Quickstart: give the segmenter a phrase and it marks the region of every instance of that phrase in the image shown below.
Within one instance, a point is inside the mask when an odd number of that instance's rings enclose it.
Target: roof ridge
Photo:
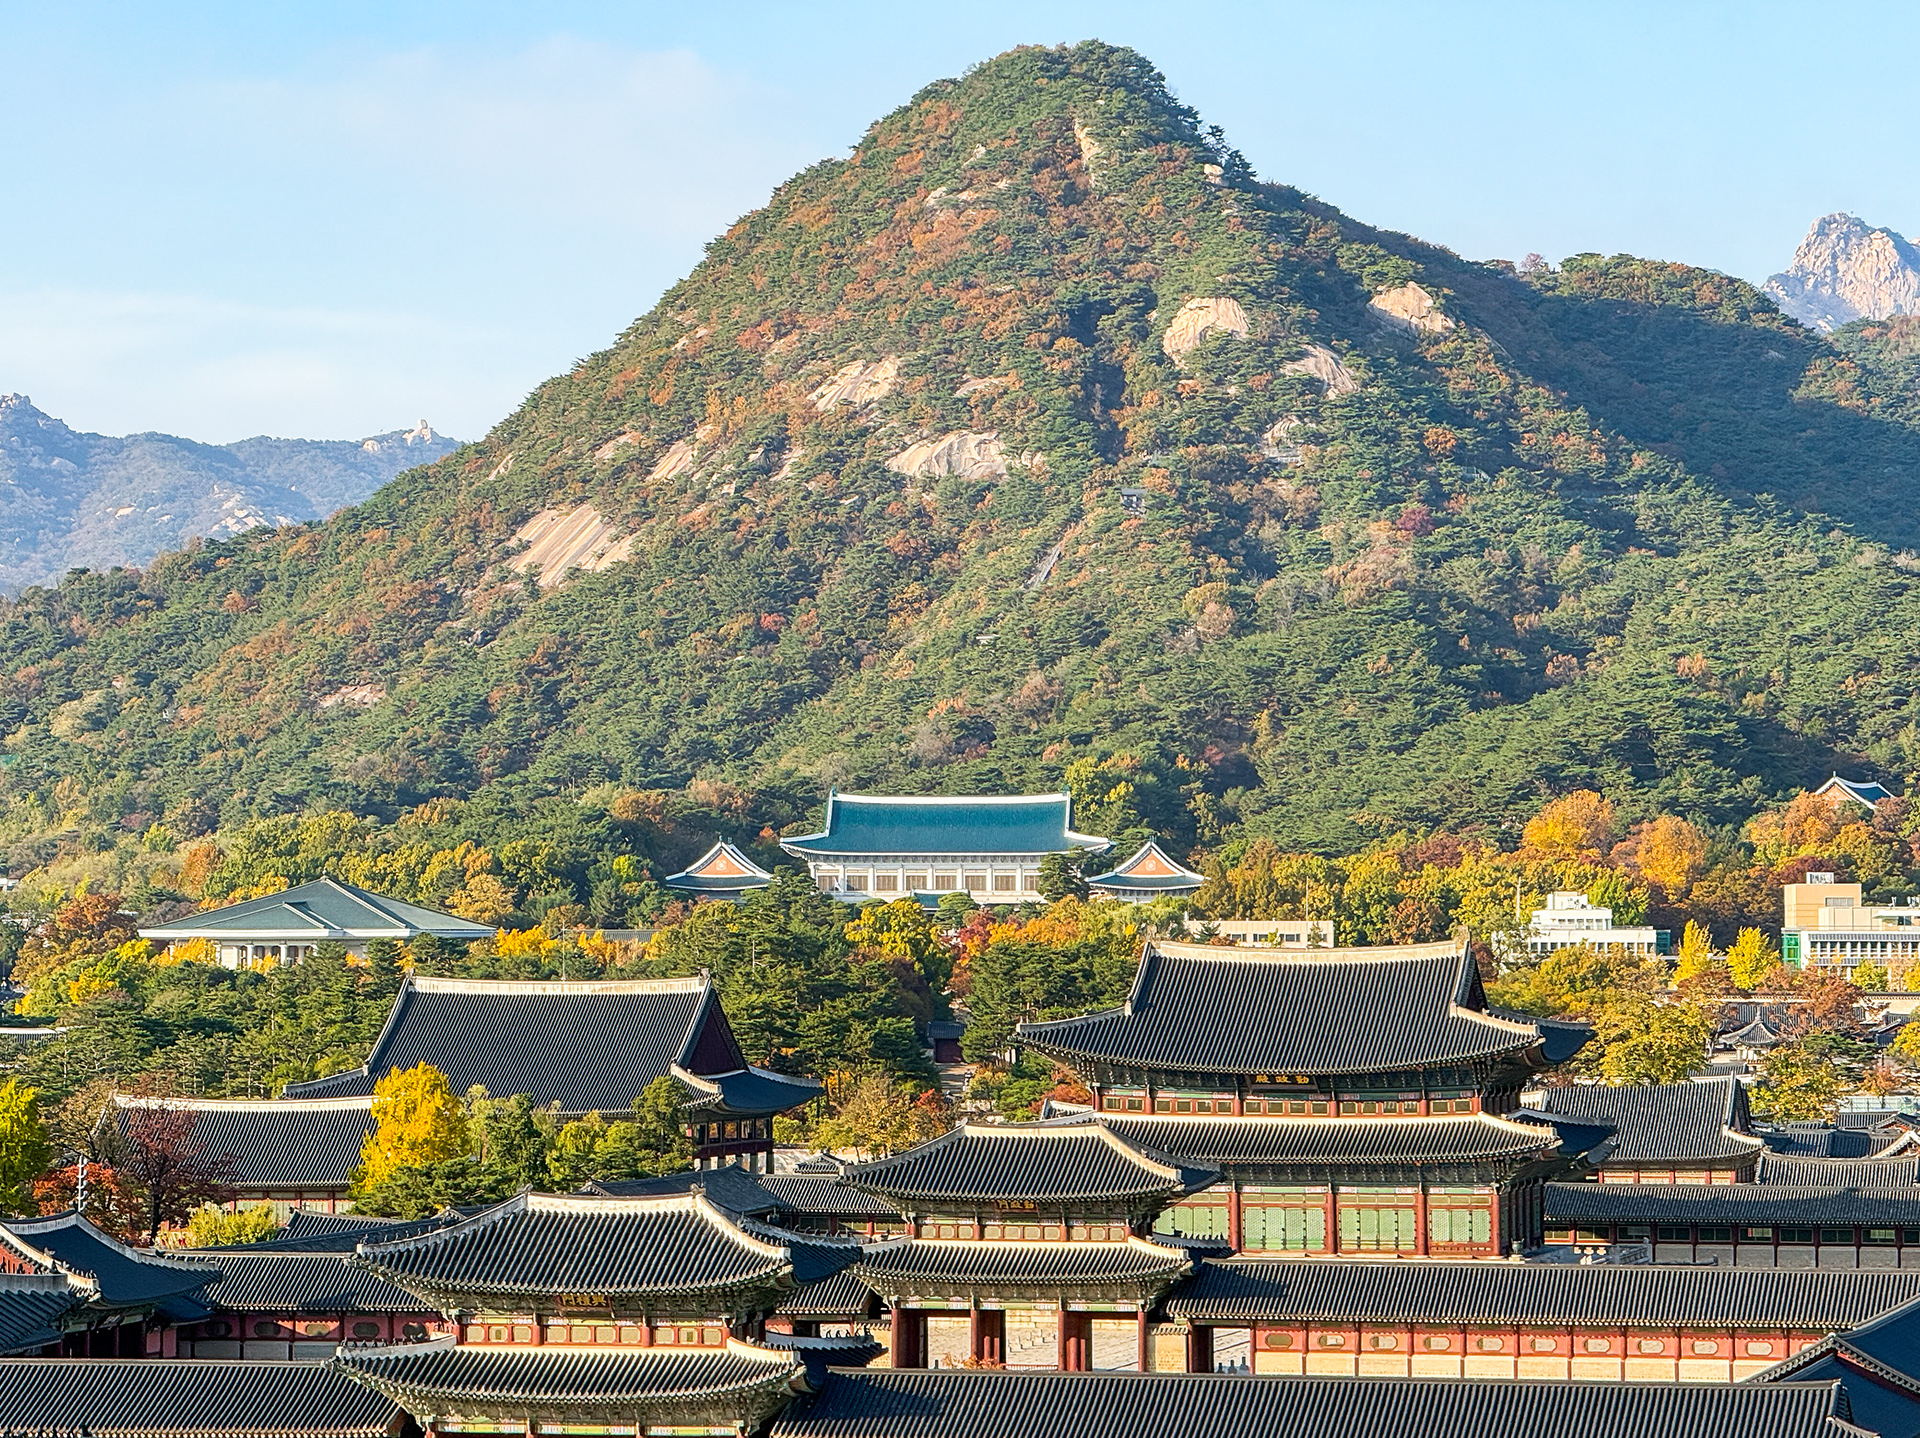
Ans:
[[[312,1112],[369,1109],[374,1101],[372,1096],[329,1097],[308,1099],[296,1098],[237,1099],[175,1096],[145,1096],[116,1092],[111,1095],[111,1103],[122,1108],[155,1107],[213,1112]]]
[[[697,976],[670,978],[604,980],[503,980],[409,975],[410,985],[416,991],[426,993],[481,993],[543,995],[568,995],[614,993],[697,993],[711,986],[711,979],[705,972]]]

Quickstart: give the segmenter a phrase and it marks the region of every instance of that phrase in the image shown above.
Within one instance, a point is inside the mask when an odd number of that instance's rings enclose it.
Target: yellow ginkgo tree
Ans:
[[[422,1063],[410,1069],[394,1069],[376,1083],[372,1111],[376,1129],[364,1138],[352,1195],[362,1197],[402,1169],[424,1167],[466,1154],[471,1146],[466,1112],[444,1073],[430,1064]]]

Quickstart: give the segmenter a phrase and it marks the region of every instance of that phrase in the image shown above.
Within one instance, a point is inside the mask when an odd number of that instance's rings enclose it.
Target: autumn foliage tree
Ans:
[[[1574,861],[1594,862],[1605,857],[1611,848],[1616,831],[1614,804],[1593,790],[1579,789],[1547,804],[1524,827],[1522,841],[1525,848],[1543,857]]]
[[[122,1111],[112,1168],[114,1185],[128,1207],[134,1233],[151,1245],[163,1227],[186,1222],[202,1204],[227,1202],[232,1196],[230,1179],[234,1163],[233,1155],[213,1152],[195,1132],[199,1115],[193,1109],[168,1106],[163,1099],[136,1101]]]
[[[408,1070],[394,1069],[376,1083],[372,1111],[376,1129],[365,1137],[351,1192],[356,1198],[388,1182],[401,1169],[421,1169],[462,1155],[469,1151],[470,1139],[466,1112],[444,1073],[430,1064],[422,1063]]]

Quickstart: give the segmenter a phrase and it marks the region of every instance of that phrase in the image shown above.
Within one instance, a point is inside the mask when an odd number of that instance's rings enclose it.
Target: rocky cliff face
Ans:
[[[458,446],[426,425],[356,441],[314,441],[259,437],[219,447],[158,433],[116,437],[79,432],[39,410],[24,395],[0,394],[0,585],[9,589],[56,580],[71,568],[142,564],[193,536],[227,538],[253,527],[317,519],[364,498],[403,470],[437,460]]]
[[[1920,249],[1886,228],[1871,228],[1854,216],[1834,213],[1815,221],[1787,270],[1770,278],[1763,289],[1790,315],[1820,332],[1829,332],[1857,319],[1883,319],[1896,315],[1920,313]]]

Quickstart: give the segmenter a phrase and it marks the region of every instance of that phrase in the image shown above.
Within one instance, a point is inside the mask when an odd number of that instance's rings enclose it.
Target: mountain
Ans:
[[[1830,332],[1854,321],[1920,313],[1920,249],[1889,229],[1871,228],[1855,217],[1841,212],[1816,220],[1785,272],[1772,276],[1763,288],[1785,312],[1818,331]]]
[[[70,568],[141,564],[195,536],[227,537],[255,527],[316,520],[365,497],[405,468],[439,459],[456,446],[425,425],[357,441],[288,440],[262,437],[216,446],[156,433],[112,437],[74,431],[18,394],[0,396],[0,587],[54,582]]]
[[[1265,182],[1132,51],[1094,44],[1016,50],[927,89],[871,127],[850,155],[807,168],[713,242],[698,267],[606,348],[542,385],[491,433],[324,522],[252,529],[128,572],[79,575],[0,608],[0,803],[15,861],[173,841],[257,816],[345,810],[403,837],[455,813],[522,892],[539,892],[560,832],[613,809],[640,824],[651,791],[673,791],[741,839],[806,821],[830,786],[959,792],[1073,787],[1078,827],[1115,834],[1150,825],[1181,851],[1257,835],[1343,853],[1399,826],[1514,829],[1551,793],[1598,787],[1631,819],[1664,809],[1723,826],[1837,767],[1897,779],[1919,769],[1920,430],[1858,399],[1858,364],[1741,280],[1673,263],[1585,254],[1528,274],[1369,226],[1294,188]]]

